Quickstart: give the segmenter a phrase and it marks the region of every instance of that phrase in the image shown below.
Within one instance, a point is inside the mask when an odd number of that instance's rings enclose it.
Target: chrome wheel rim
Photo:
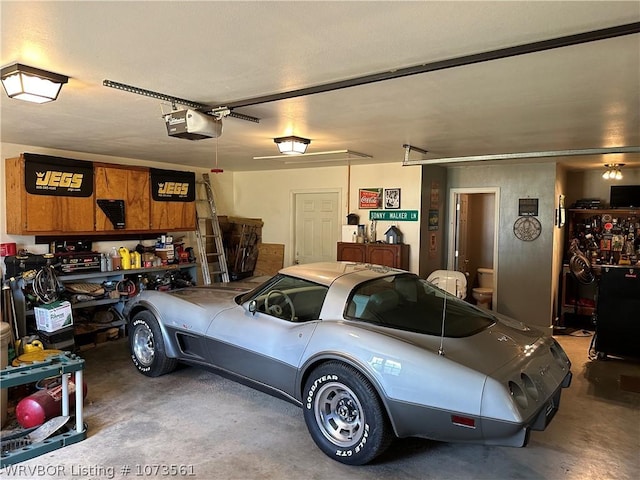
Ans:
[[[133,352],[140,363],[145,366],[150,366],[153,362],[155,350],[153,335],[151,331],[147,325],[141,325],[135,330],[133,341]]]
[[[325,437],[334,444],[341,447],[349,447],[358,443],[363,436],[364,414],[361,403],[356,395],[344,385],[336,382],[331,382],[321,387],[317,393],[314,409],[315,417],[318,426]]]

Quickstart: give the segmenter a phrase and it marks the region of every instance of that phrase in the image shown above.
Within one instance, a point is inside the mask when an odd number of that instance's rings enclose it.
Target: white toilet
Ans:
[[[478,268],[477,271],[478,281],[479,287],[472,289],[472,296],[476,301],[477,305],[482,308],[490,310],[493,292],[493,269],[485,268]]]

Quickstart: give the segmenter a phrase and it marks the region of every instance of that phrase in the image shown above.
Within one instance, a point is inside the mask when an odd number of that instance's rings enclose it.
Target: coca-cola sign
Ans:
[[[382,204],[382,196],[383,188],[366,188],[362,189],[359,189],[359,209],[372,209],[381,208]]]

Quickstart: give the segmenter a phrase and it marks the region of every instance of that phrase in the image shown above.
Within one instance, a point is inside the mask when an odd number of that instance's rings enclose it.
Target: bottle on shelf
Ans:
[[[131,268],[135,269],[139,269],[142,268],[142,258],[141,254],[137,251],[136,252],[135,250],[131,252]]]
[[[125,247],[121,247],[119,248],[119,252],[121,259],[121,267],[123,270],[127,270],[131,269],[131,255],[129,250]]]
[[[115,246],[113,247],[110,255],[112,268],[113,271],[122,269],[121,268],[121,258],[119,253]]]

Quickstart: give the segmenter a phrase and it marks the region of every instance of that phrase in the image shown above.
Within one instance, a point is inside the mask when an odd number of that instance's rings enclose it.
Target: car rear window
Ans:
[[[491,314],[459,299],[412,274],[402,274],[378,279],[361,284],[354,289],[347,303],[345,314],[347,318],[359,320],[383,326],[432,335],[441,335],[443,320],[443,309],[445,313],[444,330],[444,337],[462,337],[471,335],[486,328],[496,322]]]

